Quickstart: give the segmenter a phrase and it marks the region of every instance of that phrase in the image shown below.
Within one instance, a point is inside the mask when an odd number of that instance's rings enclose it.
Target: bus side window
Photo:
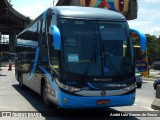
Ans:
[[[53,66],[55,69],[56,70],[58,71],[59,67],[58,52],[54,49],[53,45],[54,47],[53,38],[54,38],[53,35],[49,34],[51,33],[50,28],[51,24],[55,24],[51,22],[55,21],[54,18],[56,17],[51,15],[53,14],[47,16],[47,24],[48,38],[48,43],[49,51],[50,61]]]
[[[40,60],[42,63],[46,62],[44,63],[48,62],[48,56],[47,52],[48,54],[47,49],[46,36],[45,26],[46,28],[45,24],[45,20],[47,19],[44,19],[42,24],[41,31],[42,29],[41,33],[42,32],[41,36],[42,34],[41,38],[41,42],[40,53]]]
[[[56,70],[60,69],[59,68],[58,54],[56,50],[54,49],[53,44],[55,44],[51,42],[53,42],[52,39],[53,36],[49,35],[48,39],[49,39],[50,55],[50,59],[51,63]]]

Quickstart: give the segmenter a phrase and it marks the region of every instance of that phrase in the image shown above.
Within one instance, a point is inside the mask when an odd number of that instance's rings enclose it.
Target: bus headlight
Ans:
[[[125,89],[123,90],[130,91],[136,88],[135,84],[132,84],[132,85],[122,89]]]
[[[60,82],[56,79],[56,82],[60,88],[64,89],[71,92],[77,92],[81,90],[80,88],[70,87],[72,86],[66,85]]]

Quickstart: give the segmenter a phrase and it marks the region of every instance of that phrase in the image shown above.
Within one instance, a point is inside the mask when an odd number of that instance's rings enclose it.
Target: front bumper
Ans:
[[[135,100],[135,93],[130,94],[126,95],[114,96],[101,96],[97,97],[99,96],[94,97],[80,96],[74,96],[67,94],[66,94],[61,91],[58,92],[60,92],[59,95],[59,104],[61,108],[71,109],[86,108],[104,108],[108,107],[125,106],[129,106],[134,104]],[[111,101],[107,104],[104,104],[98,105],[97,102],[99,100],[108,100]]]

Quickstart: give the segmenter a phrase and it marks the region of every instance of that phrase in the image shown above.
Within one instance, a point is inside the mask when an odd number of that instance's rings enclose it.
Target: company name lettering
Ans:
[[[108,87],[126,87],[128,85],[124,84],[108,84]]]
[[[112,81],[112,78],[105,78],[101,79],[97,78],[94,78],[94,81],[99,82],[107,82]]]
[[[146,66],[145,62],[144,64],[136,64],[137,67],[144,66],[142,67],[146,67]]]

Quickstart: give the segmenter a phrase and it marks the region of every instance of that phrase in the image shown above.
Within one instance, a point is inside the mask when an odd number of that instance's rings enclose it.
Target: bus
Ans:
[[[141,32],[141,34],[138,34],[134,31],[133,30],[131,34],[133,42],[135,40],[141,41],[140,42],[140,44],[138,45],[134,45],[134,59],[136,68],[138,69],[142,76],[148,78],[149,76],[148,61],[148,57],[146,43],[146,38],[145,34]]]
[[[44,102],[48,107],[54,104],[64,109],[75,108],[102,108],[120,106],[129,106],[134,104],[135,100],[135,74],[134,57],[133,46],[129,27],[126,18],[119,13],[105,9],[88,7],[70,6],[57,6],[48,9],[39,16],[20,33],[17,36],[17,40],[25,41],[29,40],[31,45],[36,42],[35,46],[21,51],[16,51],[15,74],[16,78],[19,82],[20,87],[22,88],[26,86],[41,95]],[[25,44],[25,42],[21,42],[21,44]]]
[[[140,50],[140,46],[134,45],[135,57],[135,65],[138,69],[143,77],[144,77],[148,78],[149,76],[148,60],[147,50],[143,51],[144,50]]]

